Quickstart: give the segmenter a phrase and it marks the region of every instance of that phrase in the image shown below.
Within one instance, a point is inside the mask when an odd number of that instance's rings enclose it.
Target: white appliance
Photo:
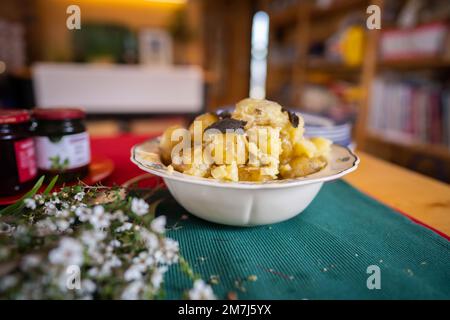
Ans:
[[[38,63],[33,66],[32,73],[37,107],[83,107],[89,113],[192,113],[201,111],[203,106],[203,72],[198,66],[144,66],[62,63]]]

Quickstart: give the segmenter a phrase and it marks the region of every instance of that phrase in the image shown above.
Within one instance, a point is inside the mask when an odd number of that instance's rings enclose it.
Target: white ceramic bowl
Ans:
[[[159,137],[133,147],[131,151],[131,161],[143,170],[162,177],[164,181],[174,198],[188,211],[198,217],[212,222],[236,226],[253,226],[277,223],[291,218],[302,212],[311,202],[318,193],[324,182],[337,179],[355,170],[360,159],[347,148],[337,145],[332,145],[330,159],[326,167],[320,171],[306,177],[265,182],[261,183],[253,182],[225,182],[209,179],[196,177],[177,172],[169,172],[166,166],[161,162],[159,154]]]

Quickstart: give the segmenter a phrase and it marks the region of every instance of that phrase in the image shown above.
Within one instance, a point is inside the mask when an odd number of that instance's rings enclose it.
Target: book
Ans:
[[[381,75],[375,79],[372,89],[371,102],[368,125],[371,131],[375,133],[396,138],[408,142],[416,142],[428,144],[445,145],[450,149],[450,88],[444,87],[439,83],[423,79],[416,79],[412,77],[406,79],[389,75]]]

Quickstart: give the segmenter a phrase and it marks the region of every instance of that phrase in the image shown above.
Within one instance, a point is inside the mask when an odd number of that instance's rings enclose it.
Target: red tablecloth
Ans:
[[[101,183],[110,186],[114,184],[121,184],[130,179],[144,173],[144,172],[130,161],[130,150],[132,146],[152,137],[148,136],[136,135],[127,134],[118,136],[104,138],[96,137],[92,137],[91,144],[92,155],[96,155],[105,156],[111,159],[114,163],[115,166],[113,174]]]

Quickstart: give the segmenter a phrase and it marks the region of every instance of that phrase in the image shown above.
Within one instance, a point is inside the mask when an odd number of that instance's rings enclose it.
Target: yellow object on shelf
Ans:
[[[364,42],[365,36],[363,28],[359,26],[351,26],[344,32],[341,44],[342,56],[345,64],[353,66],[360,65],[362,62],[364,51]]]

